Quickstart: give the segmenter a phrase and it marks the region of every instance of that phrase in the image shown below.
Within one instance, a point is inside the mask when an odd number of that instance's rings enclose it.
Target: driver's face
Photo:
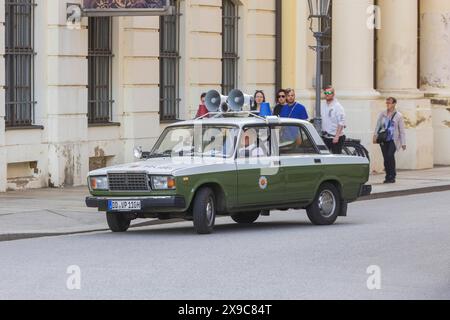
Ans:
[[[252,133],[249,131],[245,131],[243,134],[242,138],[241,142],[242,141],[241,145],[246,148],[247,147],[251,145],[252,139]]]

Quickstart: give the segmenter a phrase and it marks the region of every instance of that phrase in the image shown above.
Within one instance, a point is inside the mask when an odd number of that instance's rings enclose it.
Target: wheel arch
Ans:
[[[340,204],[341,202],[339,216],[343,217],[347,216],[347,212],[348,204],[344,197],[344,192],[342,184],[337,178],[333,177],[334,178],[325,179],[319,184],[316,190],[316,196],[319,189],[323,184],[328,183],[332,184],[338,190],[340,198]]]
[[[200,184],[196,187],[191,200],[189,208],[189,213],[192,213],[193,206],[194,200],[199,190],[206,187],[211,189],[214,193],[216,201],[217,210],[217,214],[223,214],[227,212],[226,199],[225,191],[224,190],[222,186],[217,182],[206,182],[201,184]]]

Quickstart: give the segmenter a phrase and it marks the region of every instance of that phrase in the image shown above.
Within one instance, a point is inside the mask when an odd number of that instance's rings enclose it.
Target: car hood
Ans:
[[[217,166],[219,159],[213,158],[195,158],[188,157],[184,158],[162,158],[150,159],[133,163],[114,166],[91,171],[88,175],[93,176],[107,175],[108,173],[123,172],[127,172],[131,173],[136,172],[143,172],[154,175],[177,175],[177,173],[183,174],[196,168],[204,168],[207,166]],[[220,159],[224,162],[233,163],[233,161]]]

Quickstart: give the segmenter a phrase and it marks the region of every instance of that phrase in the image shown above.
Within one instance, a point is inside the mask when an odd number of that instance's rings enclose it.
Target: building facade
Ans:
[[[263,89],[272,103],[278,87],[292,87],[313,115],[315,72],[315,53],[308,48],[315,43],[309,28],[307,0],[178,0],[171,2],[176,9],[172,16],[110,17],[83,18],[80,26],[67,25],[67,3],[81,3],[81,0],[0,0],[0,82],[0,100],[6,102],[0,108],[0,190],[84,185],[89,169],[133,161],[133,148],[137,145],[149,150],[167,123],[194,117],[198,106],[200,93],[216,88],[224,93],[235,87],[250,93]],[[371,142],[377,116],[384,107],[384,97],[393,96],[399,98],[399,109],[405,116],[407,127],[408,150],[399,155],[399,167],[406,169],[430,168],[436,165],[450,165],[450,59],[450,2],[439,0],[333,0],[331,28],[327,41],[331,48],[323,55],[323,82],[332,84],[347,112],[348,121],[347,136],[361,139],[371,150],[373,171],[382,171],[381,153]],[[378,29],[370,26],[375,17]]]
[[[81,0],[0,0],[0,30],[0,48],[3,54],[0,63],[1,101],[5,101],[5,106],[0,107],[0,190],[29,188],[83,185],[90,169],[132,161],[134,146],[150,149],[167,123],[194,117],[202,92],[213,89],[225,92],[233,86],[250,91],[261,89],[267,91],[269,99],[273,100],[275,89],[275,1],[193,0],[177,0],[172,3],[177,9],[174,15],[162,17],[150,16],[142,17],[83,18],[79,28],[67,27],[67,3],[81,3]]]
[[[331,83],[336,89],[338,98],[346,109],[348,121],[347,136],[362,139],[363,144],[370,149],[372,161],[372,171],[382,172],[383,168],[382,157],[378,146],[372,144],[373,132],[378,115],[385,107],[385,98],[391,96],[398,98],[398,109],[405,116],[408,148],[406,152],[400,152],[397,156],[399,169],[422,169],[431,168],[436,165],[450,165],[450,61],[448,57],[450,53],[450,2],[437,0],[332,0],[331,16],[330,47],[324,58],[324,71],[322,77],[325,86]],[[310,30],[308,20],[309,11],[307,1],[297,0],[282,0],[283,20],[283,61],[283,87],[295,87],[312,114],[315,94],[315,53],[308,48],[315,43]]]

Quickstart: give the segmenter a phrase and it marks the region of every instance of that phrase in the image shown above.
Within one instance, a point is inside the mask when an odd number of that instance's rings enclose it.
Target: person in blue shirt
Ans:
[[[280,117],[285,118],[290,118],[304,120],[308,120],[309,118],[306,108],[301,104],[297,102],[296,101],[296,94],[294,90],[292,89],[286,89],[287,97],[287,105],[284,106],[281,112]]]

